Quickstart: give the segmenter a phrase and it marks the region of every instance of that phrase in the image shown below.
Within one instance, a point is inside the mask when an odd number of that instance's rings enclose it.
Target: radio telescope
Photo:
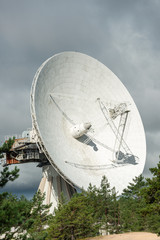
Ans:
[[[38,70],[34,78],[31,91],[31,112],[33,127],[33,131],[36,136],[36,141],[39,147],[39,151],[44,153],[51,165],[49,167],[45,166],[42,171],[47,174],[48,184],[47,186],[43,178],[40,188],[45,192],[49,185],[50,190],[49,197],[58,195],[57,192],[61,190],[66,191],[70,185],[70,189],[82,188],[87,189],[90,182],[98,187],[100,184],[102,176],[106,176],[111,186],[116,188],[119,193],[131,182],[134,177],[141,174],[144,167],[146,156],[146,145],[144,129],[138,110],[132,98],[125,87],[117,77],[104,65],[95,59],[84,54],[76,52],[63,52],[50,58],[43,63]]]

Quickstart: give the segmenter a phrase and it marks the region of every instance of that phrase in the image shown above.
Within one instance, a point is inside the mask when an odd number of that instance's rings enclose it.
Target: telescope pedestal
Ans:
[[[68,201],[69,201],[72,196],[76,191],[75,188],[74,188],[65,181],[55,170],[51,165],[47,165],[42,167],[43,175],[38,190],[40,190],[42,194],[45,193],[45,197],[44,204],[48,204],[52,203],[52,205],[50,209],[50,213],[52,213],[54,212],[54,208],[57,208],[59,203],[61,199],[61,195],[63,194],[65,199]]]

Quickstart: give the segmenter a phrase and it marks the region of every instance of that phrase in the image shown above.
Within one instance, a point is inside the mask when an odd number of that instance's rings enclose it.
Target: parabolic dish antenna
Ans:
[[[38,70],[33,81],[31,93],[31,111],[33,126],[36,132],[41,149],[46,155],[51,164],[62,177],[73,185],[82,188],[87,189],[90,182],[94,185],[99,186],[103,175],[105,175],[110,183],[111,187],[115,187],[119,194],[131,182],[134,177],[141,174],[144,167],[146,156],[146,145],[144,129],[138,110],[132,98],[120,80],[104,65],[95,59],[84,54],[73,52],[63,52],[52,57],[45,61]]]

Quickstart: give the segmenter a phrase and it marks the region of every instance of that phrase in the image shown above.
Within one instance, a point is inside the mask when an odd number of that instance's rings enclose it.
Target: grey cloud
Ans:
[[[15,193],[19,195],[23,194],[27,197],[31,196],[30,195],[31,192],[33,196],[33,194],[37,191],[42,175],[41,170],[41,168],[37,168],[35,163],[28,163],[30,164],[18,165],[19,170],[20,168],[19,174],[19,178],[17,179],[13,182],[8,182],[5,187],[4,190],[12,193]],[[11,170],[15,167],[11,166],[10,165],[10,170]]]
[[[158,89],[148,89],[146,86],[146,89],[144,89],[145,94],[143,96],[143,103],[140,104],[144,106],[141,106],[141,112],[143,115],[143,116],[145,123],[145,127],[148,133],[149,132],[153,132],[154,134],[155,135],[159,133],[160,131],[160,122],[159,105],[158,107],[160,100],[160,90]],[[145,101],[145,106],[144,104]]]
[[[148,140],[147,143],[148,151],[151,155],[155,153],[156,153],[158,157],[160,154],[160,148],[159,141],[160,135],[160,131],[158,132],[156,132],[146,133],[146,136]]]

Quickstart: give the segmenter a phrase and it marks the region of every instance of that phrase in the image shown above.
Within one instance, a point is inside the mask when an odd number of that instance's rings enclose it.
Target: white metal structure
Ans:
[[[31,93],[31,111],[33,126],[37,136],[37,141],[42,152],[44,152],[55,171],[67,182],[76,187],[87,189],[89,182],[98,187],[104,174],[107,177],[112,187],[121,193],[122,191],[134,177],[142,173],[144,167],[146,156],[146,145],[144,129],[138,110],[133,100],[127,90],[118,78],[104,65],[95,59],[84,54],[73,52],[63,52],[50,58],[41,65],[36,74],[33,81]]]
[[[43,193],[45,193],[45,197],[44,204],[48,204],[52,203],[52,205],[50,209],[50,212],[54,212],[54,208],[56,208],[59,202],[59,199],[61,199],[61,195],[62,191],[65,197],[67,201],[68,200],[69,200],[75,191],[54,169],[51,165],[46,165],[48,166],[43,166],[43,176],[39,186],[39,190]]]

